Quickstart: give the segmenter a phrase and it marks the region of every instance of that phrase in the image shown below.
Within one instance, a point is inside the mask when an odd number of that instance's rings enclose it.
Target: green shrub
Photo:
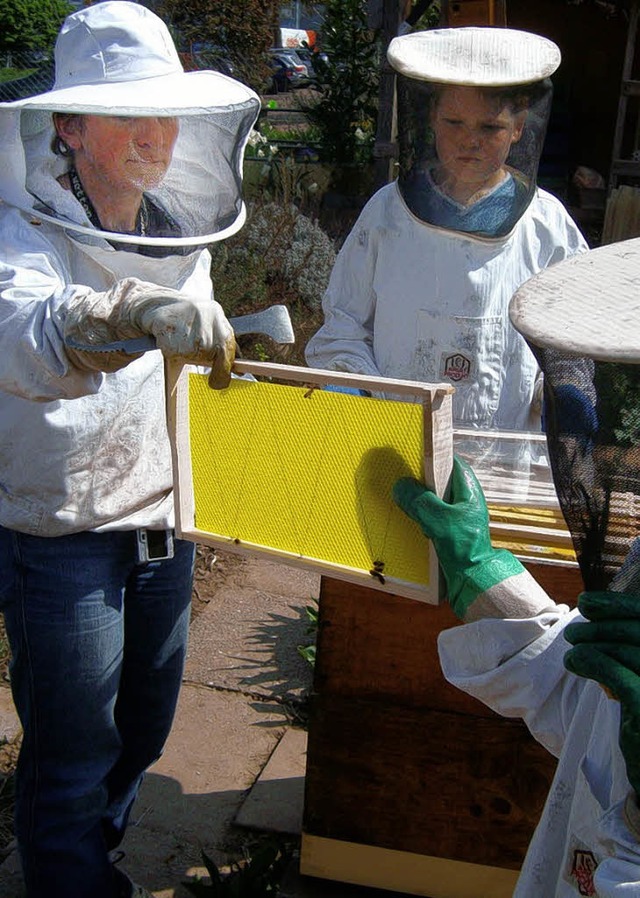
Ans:
[[[317,60],[315,65],[320,93],[314,102],[301,106],[319,136],[319,152],[322,161],[340,164],[361,165],[371,162],[376,130],[380,57],[378,34],[367,27],[367,0],[328,0],[325,6],[322,49],[327,53],[328,61]]]

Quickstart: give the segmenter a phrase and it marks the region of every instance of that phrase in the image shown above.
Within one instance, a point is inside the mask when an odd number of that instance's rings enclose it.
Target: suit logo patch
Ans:
[[[454,353],[443,358],[443,365],[442,376],[448,378],[453,381],[457,382],[468,379],[471,373],[472,364],[470,359],[465,356],[461,353]]]

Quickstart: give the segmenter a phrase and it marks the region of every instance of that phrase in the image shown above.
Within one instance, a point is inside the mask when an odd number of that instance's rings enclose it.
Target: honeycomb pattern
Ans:
[[[398,477],[408,475],[423,479],[423,444],[422,405],[380,400],[298,386],[234,379],[225,391],[211,391],[203,375],[189,375],[190,440],[196,529],[249,548],[268,548],[280,553],[361,572],[380,570],[384,576],[427,588],[430,581],[427,542],[416,524],[408,519],[392,501],[392,487]]]

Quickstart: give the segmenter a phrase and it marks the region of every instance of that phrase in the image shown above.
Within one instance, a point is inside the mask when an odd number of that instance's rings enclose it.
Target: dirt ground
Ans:
[[[196,560],[192,601],[192,610],[191,619],[194,620],[215,596],[218,590],[223,588],[230,576],[241,566],[247,563],[247,559],[239,554],[223,551],[202,545],[196,545]]]

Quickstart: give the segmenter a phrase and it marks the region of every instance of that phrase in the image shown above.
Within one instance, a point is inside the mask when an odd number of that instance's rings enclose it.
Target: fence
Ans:
[[[35,51],[15,52],[4,51],[0,56],[0,102],[7,102],[19,99],[43,92],[51,88],[54,80],[54,66],[53,59],[47,54]]]

